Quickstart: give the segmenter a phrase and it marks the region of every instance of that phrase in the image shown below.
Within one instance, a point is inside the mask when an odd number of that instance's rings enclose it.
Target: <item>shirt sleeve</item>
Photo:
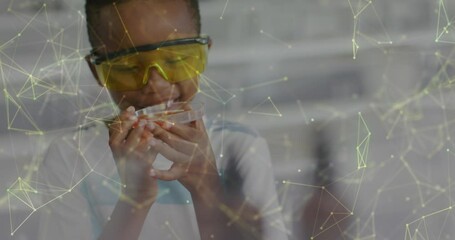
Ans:
[[[95,222],[94,218],[95,214],[91,209],[84,192],[84,179],[90,174],[90,169],[87,164],[83,155],[75,144],[63,138],[52,143],[39,170],[38,175],[41,180],[40,184],[41,186],[40,193],[42,196],[42,205],[40,209],[40,226],[38,239],[44,240],[71,239],[95,239],[93,228]]]
[[[282,240],[287,239],[287,235],[282,218],[281,211],[281,207],[276,192],[274,174],[267,142],[263,138],[256,136],[249,135],[241,137],[242,141],[235,141],[233,150],[237,164],[237,168],[243,180],[242,191],[245,196],[251,204],[259,209],[263,218],[263,223],[264,239]]]

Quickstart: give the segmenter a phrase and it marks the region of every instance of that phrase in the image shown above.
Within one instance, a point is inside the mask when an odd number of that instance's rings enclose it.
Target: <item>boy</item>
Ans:
[[[135,110],[169,102],[190,102],[198,91],[198,75],[204,70],[207,51],[211,44],[210,38],[200,35],[200,20],[198,2],[193,0],[126,0],[122,1],[96,0],[87,0],[86,9],[89,38],[93,51],[87,58],[90,68],[99,84],[107,89],[122,113],[106,126],[102,125],[79,131],[71,137],[64,137],[51,146],[43,165],[43,171],[49,191],[61,191],[57,198],[50,194],[47,214],[42,222],[41,237],[45,239],[279,239],[286,239],[280,217],[269,156],[265,141],[248,129],[237,124],[209,122],[205,124],[201,119],[188,124],[170,123],[159,124],[135,117]],[[218,151],[222,143],[225,150],[223,158],[215,159],[212,147]],[[173,162],[168,170],[156,167],[165,160]]]

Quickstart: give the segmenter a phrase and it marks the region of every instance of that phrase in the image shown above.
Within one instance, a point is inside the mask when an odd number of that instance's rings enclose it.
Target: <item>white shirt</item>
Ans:
[[[50,147],[39,174],[44,180],[45,189],[42,193],[44,205],[41,209],[40,239],[52,240],[57,239],[96,239],[113,210],[118,199],[120,186],[120,182],[115,163],[108,145],[108,130],[102,123],[94,126],[57,138]],[[223,180],[226,191],[241,191],[251,204],[261,211],[263,218],[263,225],[264,239],[271,239],[276,240],[287,239],[277,197],[268,147],[264,139],[258,136],[256,132],[240,124],[229,122],[219,122],[213,121],[206,124],[208,134],[216,157],[217,168],[221,174]],[[194,210],[190,194],[178,181],[158,181],[159,187],[158,198],[151,208],[145,222],[139,239],[180,239],[185,240],[200,239]],[[156,161],[160,169],[170,162],[159,155]]]

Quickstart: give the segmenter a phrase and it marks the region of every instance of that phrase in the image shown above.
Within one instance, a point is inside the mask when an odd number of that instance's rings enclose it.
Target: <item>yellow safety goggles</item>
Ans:
[[[166,80],[173,83],[195,78],[204,71],[207,60],[209,37],[196,37],[171,40],[154,44],[140,46],[114,52],[102,56],[98,56],[93,52],[89,57],[90,61],[95,67],[100,83],[108,89],[118,91],[128,91],[141,89],[147,84],[151,70],[154,69]]]

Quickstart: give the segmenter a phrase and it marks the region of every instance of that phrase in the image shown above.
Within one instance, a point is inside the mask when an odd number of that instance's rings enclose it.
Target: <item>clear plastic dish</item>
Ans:
[[[205,112],[204,104],[196,102],[197,103],[181,102],[171,102],[169,103],[164,103],[139,110],[134,114],[140,118],[145,118],[150,119],[157,122],[164,121],[183,124],[198,120],[204,116]]]

